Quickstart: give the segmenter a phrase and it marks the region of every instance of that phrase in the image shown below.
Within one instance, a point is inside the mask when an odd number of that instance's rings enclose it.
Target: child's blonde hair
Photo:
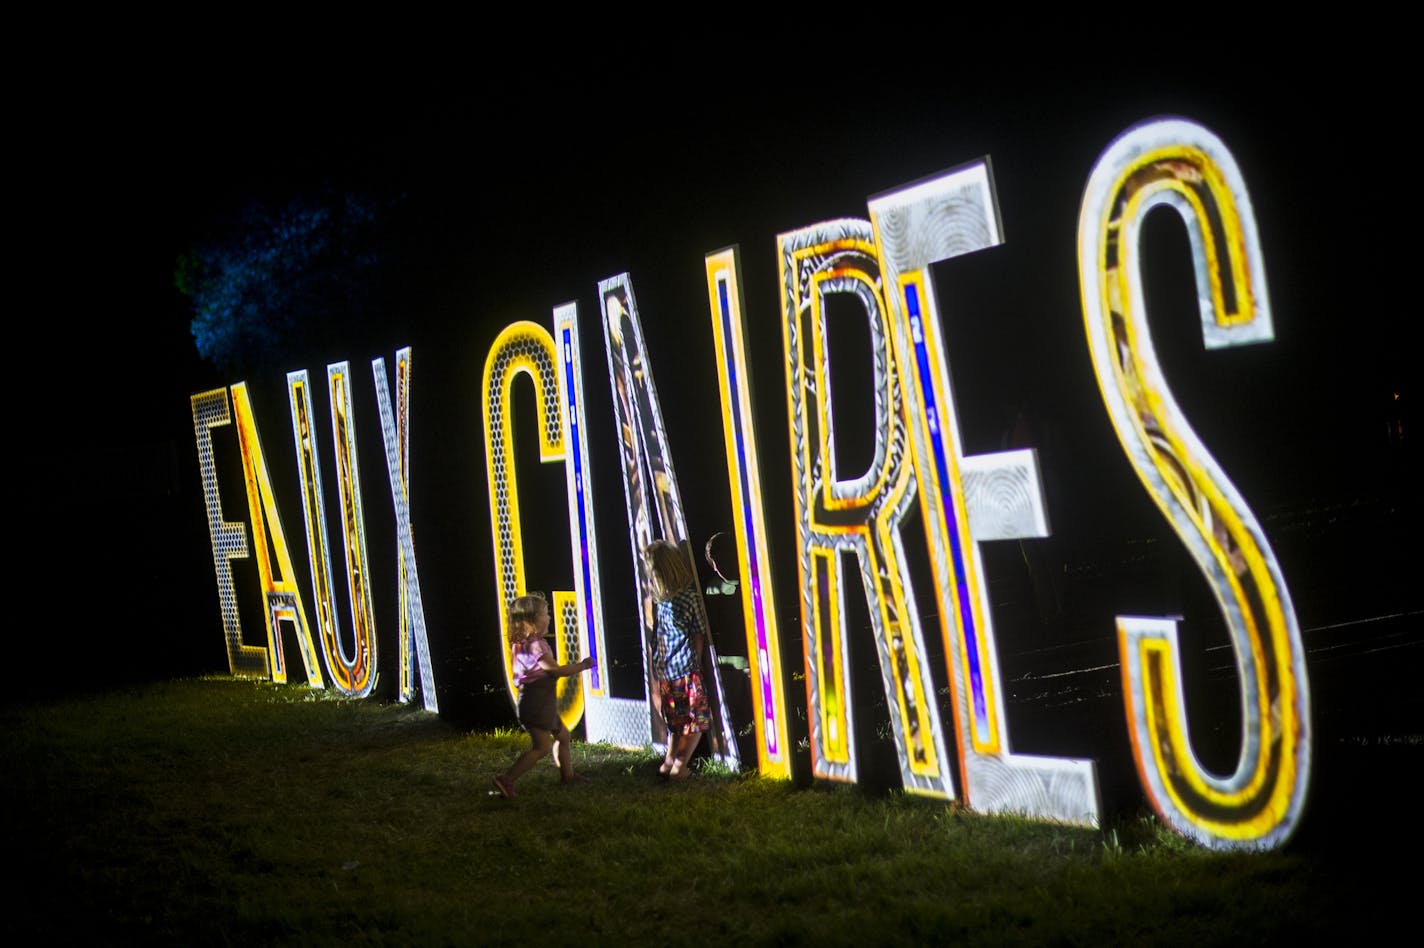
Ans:
[[[654,599],[665,602],[698,579],[687,556],[681,548],[666,540],[659,539],[652,542],[645,548],[644,553],[649,565],[649,575]]]
[[[520,644],[537,635],[537,619],[542,611],[547,611],[549,607],[543,596],[535,594],[518,597],[510,601],[507,612],[508,635],[513,644]]]

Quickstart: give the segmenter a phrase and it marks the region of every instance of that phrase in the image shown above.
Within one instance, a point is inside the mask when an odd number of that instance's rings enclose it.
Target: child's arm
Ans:
[[[576,675],[585,670],[594,667],[595,662],[592,657],[587,657],[576,663],[561,665],[556,664],[550,653],[546,650],[540,654],[539,665],[550,677],[560,677]]]

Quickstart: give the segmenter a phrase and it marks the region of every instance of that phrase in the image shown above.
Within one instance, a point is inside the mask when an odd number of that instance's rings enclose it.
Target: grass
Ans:
[[[1147,818],[1126,819],[1099,831],[976,815],[903,794],[875,795],[853,787],[802,787],[709,769],[681,786],[659,783],[655,755],[577,743],[575,765],[595,782],[564,788],[543,764],[521,782],[514,802],[489,794],[490,779],[528,745],[521,732],[464,733],[439,718],[399,705],[336,699],[298,687],[204,678],[174,682],[91,698],[0,711],[3,848],[12,871],[1,930],[12,939],[180,944],[511,944],[532,942],[750,942],[758,944],[983,944],[1230,943],[1322,938],[1352,931],[1361,910],[1382,913],[1374,876],[1332,851],[1220,855],[1193,848]]]

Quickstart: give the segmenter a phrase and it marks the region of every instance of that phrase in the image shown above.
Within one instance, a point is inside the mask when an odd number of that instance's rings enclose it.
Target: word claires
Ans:
[[[1097,826],[1101,801],[1094,761],[1013,752],[979,544],[991,540],[1046,536],[1048,519],[1035,452],[964,453],[931,265],[1002,243],[997,197],[986,159],[869,199],[867,219],[836,219],[782,234],[777,242],[800,623],[812,775],[847,782],[858,780],[855,713],[872,698],[852,693],[847,599],[857,581],[866,602],[905,791],[961,803],[970,809]],[[1140,232],[1147,213],[1166,206],[1183,219],[1192,253],[1204,344],[1214,348],[1270,341],[1273,330],[1261,249],[1246,187],[1231,153],[1212,132],[1181,118],[1134,125],[1098,159],[1083,194],[1076,242],[1084,331],[1107,416],[1136,475],[1210,584],[1229,631],[1241,686],[1243,740],[1235,772],[1222,776],[1203,767],[1191,748],[1175,621],[1145,615],[1117,617],[1125,709],[1136,768],[1146,795],[1169,827],[1209,848],[1268,849],[1281,845],[1300,822],[1310,773],[1309,690],[1301,636],[1288,588],[1258,520],[1179,410],[1154,351],[1141,273]],[[294,631],[308,683],[358,697],[371,693],[377,664],[347,363],[327,371],[352,633],[338,629],[320,466],[306,371],[288,374],[289,398],[315,608],[315,632],[298,589],[244,383],[192,396],[193,412],[231,673],[286,681],[281,628]],[[507,325],[488,351],[481,386],[497,602],[526,595],[520,496],[513,459],[513,385],[522,374],[534,384],[541,461],[564,463],[574,589],[551,594],[559,663],[607,655],[577,305],[569,302],[553,312],[552,331],[533,321]],[[731,248],[706,255],[705,270],[740,576],[758,769],[768,777],[792,776],[787,698],[748,369],[739,252]],[[600,310],[638,604],[650,593],[641,550],[653,539],[688,540],[680,492],[631,280],[625,272],[598,284]],[[372,364],[399,545],[400,697],[437,709],[408,505],[408,410],[411,352],[398,352],[394,406],[382,358]],[[868,322],[874,393],[872,461],[864,472],[839,470],[826,355],[836,320],[860,312]],[[638,747],[665,741],[646,649],[642,693],[615,696],[601,664],[561,684],[559,712],[568,725],[583,721],[588,739]],[[223,521],[211,430],[236,421],[253,540],[250,552],[243,524]],[[257,559],[268,645],[243,644],[230,561],[250,554]],[[912,585],[902,526],[917,506],[932,577],[932,606]],[[712,661],[713,753],[737,764],[736,733]],[[931,635],[943,646],[952,715],[943,721],[931,674]],[[645,645],[655,641],[652,625],[639,606]],[[1014,491],[984,489],[1011,481]]]

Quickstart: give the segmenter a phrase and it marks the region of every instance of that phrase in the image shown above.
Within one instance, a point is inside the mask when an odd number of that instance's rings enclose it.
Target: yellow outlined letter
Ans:
[[[1212,348],[1269,340],[1273,336],[1261,250],[1245,185],[1232,155],[1213,133],[1181,118],[1136,125],[1113,142],[1095,166],[1084,194],[1078,229],[1078,257],[1086,332],[1097,381],[1113,426],[1133,468],[1206,577],[1223,612],[1231,638],[1242,695],[1243,742],[1236,772],[1224,777],[1205,771],[1192,752],[1183,700],[1175,623],[1165,619],[1118,616],[1124,692],[1134,756],[1147,795],[1162,818],[1177,831],[1209,847],[1263,849],[1279,846],[1290,836],[1303,809],[1310,769],[1309,690],[1302,641],[1292,602],[1272,549],[1250,508],[1188,424],[1168,388],[1151,343],[1137,245],[1142,221],[1155,207],[1171,207],[1184,221],[1191,244],[1205,345]]]

